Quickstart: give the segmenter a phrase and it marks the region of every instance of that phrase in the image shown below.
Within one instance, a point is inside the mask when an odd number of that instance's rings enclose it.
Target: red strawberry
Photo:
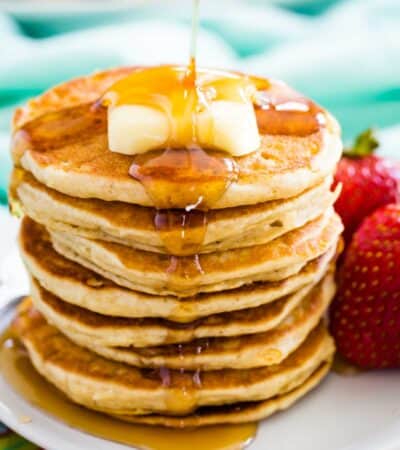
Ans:
[[[378,147],[378,141],[374,138],[372,130],[367,130],[357,137],[353,148],[344,152],[344,156],[339,163],[335,177],[335,187],[339,182],[343,185],[341,194],[335,205],[335,209],[341,217],[345,227],[344,237],[347,243],[364,218],[380,207],[400,200],[400,164],[373,155],[374,148]]]
[[[339,275],[339,285],[338,294],[331,308],[331,331],[335,338],[339,352],[351,362],[364,368],[400,367],[400,208],[400,204],[391,204],[380,208],[365,220],[356,232],[344,258],[344,262]]]

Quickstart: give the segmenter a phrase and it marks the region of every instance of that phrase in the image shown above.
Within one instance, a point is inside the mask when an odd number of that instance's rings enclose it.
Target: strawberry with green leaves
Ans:
[[[400,198],[400,163],[392,162],[373,154],[374,150],[379,146],[371,130],[367,130],[358,136],[353,147],[344,151],[344,156],[339,163],[335,177],[335,187],[338,183],[342,183],[342,191],[335,205],[335,209],[341,217],[345,227],[344,237],[346,242],[350,242],[351,237],[362,221],[366,217],[378,208],[386,204],[398,202]]]
[[[355,233],[345,255],[339,275],[338,295],[331,307],[331,329],[339,352],[349,361],[363,368],[379,368],[400,367],[400,204],[390,204],[379,209],[366,219]]]

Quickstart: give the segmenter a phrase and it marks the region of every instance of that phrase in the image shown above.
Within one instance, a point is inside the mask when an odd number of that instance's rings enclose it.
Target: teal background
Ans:
[[[395,125],[400,121],[400,2],[396,0],[277,0],[273,2],[265,0],[201,0],[201,30],[198,47],[200,64],[238,69],[283,79],[327,107],[340,120],[346,141],[357,133],[368,126],[385,127]],[[7,177],[10,169],[8,152],[10,117],[15,106],[55,84],[72,77],[117,65],[169,62],[185,63],[188,54],[191,0],[144,2],[139,6],[119,8],[115,6],[107,11],[76,11],[73,6],[46,10],[40,9],[10,14],[2,13],[0,0],[0,201],[5,202]]]

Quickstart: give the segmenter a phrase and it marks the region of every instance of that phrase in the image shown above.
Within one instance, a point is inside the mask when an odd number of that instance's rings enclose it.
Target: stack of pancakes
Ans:
[[[20,233],[21,253],[32,280],[31,297],[21,304],[13,328],[26,347],[36,369],[76,403],[133,422],[171,426],[196,426],[220,423],[237,423],[260,419],[289,406],[317,384],[329,369],[335,348],[322,319],[335,291],[334,268],[342,226],[332,207],[338,193],[330,190],[332,175],[342,150],[337,122],[324,110],[319,111],[321,127],[303,135],[288,134],[263,134],[260,151],[233,160],[238,168],[238,178],[228,184],[209,212],[158,209],[142,183],[128,175],[133,157],[110,152],[107,146],[106,111],[93,105],[106,89],[133,69],[119,69],[71,81],[55,88],[16,111],[13,150],[15,166],[10,192],[14,209],[19,206],[25,214]],[[172,197],[184,188],[172,179],[167,182]]]

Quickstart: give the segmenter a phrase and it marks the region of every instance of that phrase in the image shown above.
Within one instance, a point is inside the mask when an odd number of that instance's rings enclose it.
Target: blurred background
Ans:
[[[385,151],[397,157],[400,117],[400,0],[201,0],[201,29],[198,46],[198,64],[238,69],[263,75],[282,78],[332,111],[342,125],[345,141],[351,140],[357,133],[370,126],[379,128]],[[10,117],[15,106],[55,84],[72,77],[117,65],[166,63],[185,63],[188,58],[192,0],[0,0],[0,201],[6,203],[6,187],[10,164],[8,154]]]

